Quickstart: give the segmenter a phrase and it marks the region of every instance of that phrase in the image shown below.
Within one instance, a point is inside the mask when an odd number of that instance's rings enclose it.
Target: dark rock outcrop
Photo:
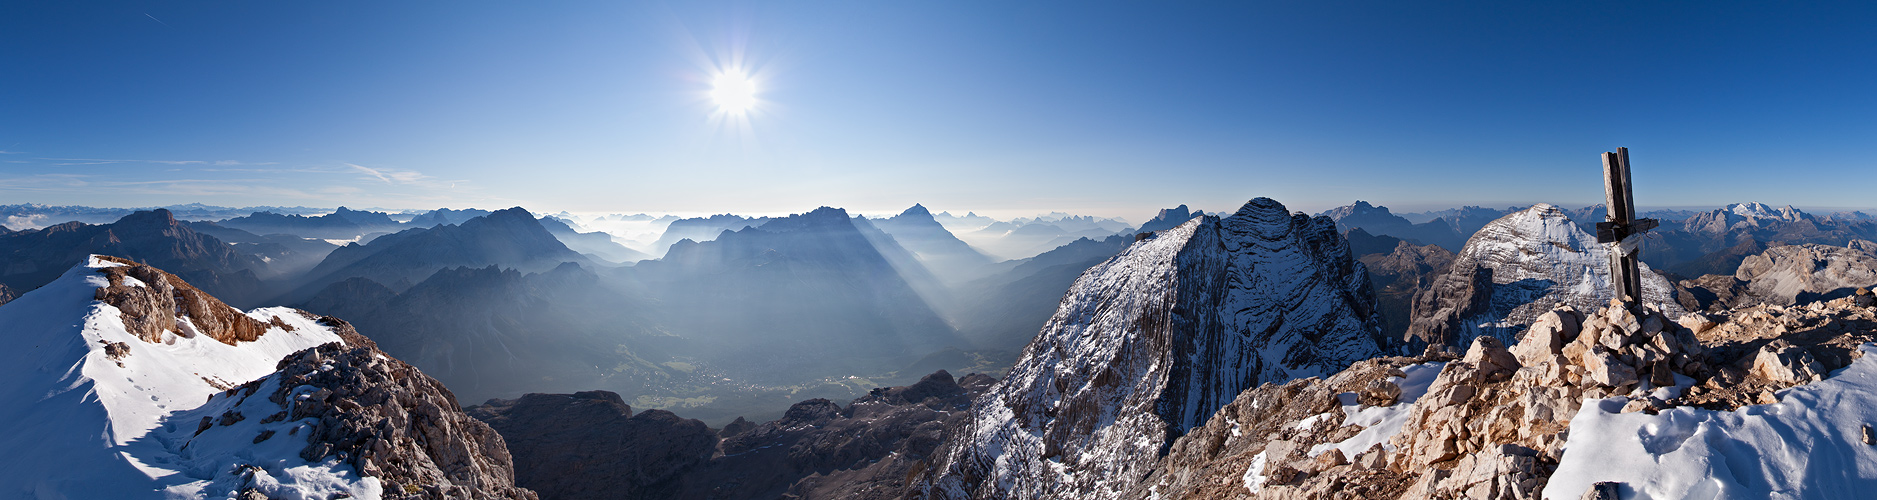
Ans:
[[[1417,245],[1398,240],[1389,253],[1362,254],[1357,259],[1367,267],[1376,290],[1378,309],[1381,313],[1383,333],[1391,338],[1403,338],[1411,322],[1414,297],[1432,284],[1435,278],[1445,273],[1456,257],[1454,253],[1435,245]],[[1360,234],[1361,229],[1352,229],[1349,234]]]
[[[530,394],[514,400],[493,400],[468,411],[504,434],[520,465],[517,481],[551,499],[654,498],[771,499],[901,499],[908,493],[908,476],[918,471],[965,416],[964,408],[993,382],[989,377],[975,374],[956,380],[941,370],[909,386],[878,389],[844,407],[821,398],[795,404],[780,419],[758,425],[745,422],[719,432],[662,410],[647,410],[636,415],[615,393],[596,391],[571,394]]]
[[[528,394],[513,400],[494,399],[468,409],[469,414],[483,421],[502,434],[517,462],[516,481],[549,499],[652,498],[652,493],[684,472],[708,461],[716,448],[717,438],[701,421],[680,418],[666,410],[647,410],[637,415],[614,392],[590,391],[571,394]]]
[[[453,394],[438,381],[368,345],[345,345],[333,343],[297,352],[280,361],[276,374],[229,390],[219,397],[240,398],[235,405],[258,419],[276,409],[279,414],[265,417],[264,421],[316,421],[306,429],[295,427],[287,437],[275,432],[256,437],[256,443],[270,439],[304,439],[307,444],[299,456],[314,463],[330,458],[352,466],[361,476],[378,478],[388,499],[535,499],[535,493],[514,485],[514,466],[503,438],[489,426],[463,413]],[[241,412],[223,413],[221,427],[245,418]],[[271,394],[256,394],[263,385],[276,388]],[[251,396],[265,397],[266,403],[250,400]]]

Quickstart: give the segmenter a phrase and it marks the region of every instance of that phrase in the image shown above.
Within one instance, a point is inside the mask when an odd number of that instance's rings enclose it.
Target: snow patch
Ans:
[[[1243,476],[1243,481],[1247,489],[1253,494],[1259,493],[1263,484],[1266,480],[1264,473],[1267,463],[1267,457],[1266,453],[1261,451],[1253,457],[1252,462]]]
[[[1429,362],[1405,367],[1401,370],[1407,377],[1388,377],[1388,381],[1402,388],[1397,404],[1386,407],[1368,407],[1345,400],[1343,410],[1345,417],[1343,425],[1352,425],[1364,427],[1363,431],[1341,442],[1318,444],[1309,450],[1308,455],[1314,457],[1331,449],[1339,449],[1346,457],[1352,458],[1378,444],[1388,451],[1394,451],[1395,447],[1389,442],[1392,437],[1398,434],[1412,412],[1413,404],[1421,398],[1446,364],[1445,362]]]
[[[1877,447],[1863,443],[1864,427],[1873,424],[1873,409],[1877,406],[1877,343],[1859,346],[1864,356],[1829,379],[1779,391],[1779,403],[1741,407],[1728,413],[1681,406],[1652,416],[1642,412],[1618,413],[1625,400],[1621,397],[1587,401],[1573,419],[1564,454],[1542,496],[1552,499],[1574,499],[1597,481],[1623,482],[1623,498],[1644,499],[1693,498],[1742,498],[1818,499],[1867,497],[1877,489]]]

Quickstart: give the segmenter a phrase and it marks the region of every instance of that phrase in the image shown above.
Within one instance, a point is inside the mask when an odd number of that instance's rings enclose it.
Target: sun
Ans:
[[[710,96],[721,112],[733,115],[741,115],[750,112],[756,105],[758,101],[756,97],[758,91],[756,82],[740,70],[728,70],[717,75],[713,80]]]

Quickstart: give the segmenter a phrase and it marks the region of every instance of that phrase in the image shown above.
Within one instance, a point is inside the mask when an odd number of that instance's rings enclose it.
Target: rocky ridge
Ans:
[[[1056,313],[1027,347],[1015,367],[972,406],[970,420],[918,484],[919,494],[937,498],[1067,497],[1112,498],[1131,488],[1171,441],[1196,426],[1246,388],[1262,382],[1333,373],[1354,362],[1384,354],[1366,270],[1353,260],[1330,218],[1293,215],[1277,201],[1259,197],[1229,217],[1203,216],[1159,233],[1145,233],[1121,253],[1084,273],[1066,293]]]
[[[1691,314],[1674,323],[1652,306],[1636,312],[1613,306],[1585,314],[1567,306],[1545,313],[1509,350],[1492,336],[1478,336],[1465,352],[1433,346],[1422,356],[1370,359],[1332,376],[1265,385],[1246,392],[1174,445],[1127,498],[1334,498],[1471,499],[1600,498],[1597,493],[1632,487],[1597,482],[1594,461],[1620,443],[1570,443],[1574,420],[1626,413],[1697,415],[1688,411],[1728,410],[1781,402],[1786,388],[1819,381],[1862,354],[1856,347],[1877,339],[1872,295],[1864,294],[1801,308],[1761,306],[1718,322],[1703,314]],[[1687,485],[1649,483],[1631,486],[1671,497],[1692,494]],[[1550,485],[1554,472],[1571,469],[1571,482]],[[1410,374],[1429,369],[1439,370],[1431,381]]]
[[[514,465],[503,438],[486,424],[464,414],[447,387],[413,367],[388,356],[371,344],[331,343],[298,352],[280,361],[277,373],[215,395],[197,413],[216,414],[213,426],[205,419],[190,440],[228,439],[221,433],[237,434],[258,444],[276,438],[305,446],[298,451],[299,458],[315,463],[333,460],[350,466],[362,476],[378,479],[386,499],[535,499],[534,492],[514,485]],[[252,471],[239,466],[231,472],[240,482],[254,483]],[[232,426],[247,418],[260,418],[261,430]],[[245,487],[240,494],[261,493],[260,489]],[[343,322],[332,321],[335,327],[349,329]]]
[[[463,415],[441,384],[381,352],[342,320],[279,307],[240,312],[167,272],[123,258],[93,256],[55,280],[0,309],[0,327],[20,345],[0,355],[0,424],[33,431],[0,436],[0,446],[26,458],[0,464],[0,484],[28,485],[35,496],[85,498],[458,498],[534,498],[531,492],[513,487],[505,446],[494,432]]]

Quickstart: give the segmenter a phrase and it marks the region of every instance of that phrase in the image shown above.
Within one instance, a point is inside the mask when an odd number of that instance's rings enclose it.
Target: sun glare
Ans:
[[[710,95],[720,111],[728,114],[737,115],[748,113],[757,103],[756,95],[757,89],[755,82],[741,71],[731,70],[719,74],[713,80]]]

